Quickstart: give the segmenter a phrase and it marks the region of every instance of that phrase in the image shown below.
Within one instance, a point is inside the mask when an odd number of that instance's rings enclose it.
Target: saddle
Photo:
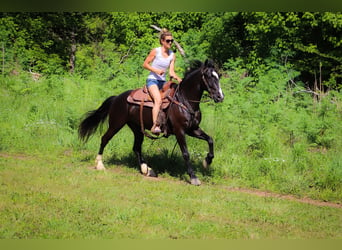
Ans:
[[[150,107],[152,108],[154,104],[153,101],[152,97],[150,95],[146,86],[143,86],[145,87],[133,90],[127,98],[127,102],[134,104],[141,105],[145,107]],[[169,105],[171,101],[170,101],[173,97],[174,96],[177,84],[171,81],[169,81],[165,83],[163,87],[160,91],[162,102],[161,108],[162,110],[166,109]]]

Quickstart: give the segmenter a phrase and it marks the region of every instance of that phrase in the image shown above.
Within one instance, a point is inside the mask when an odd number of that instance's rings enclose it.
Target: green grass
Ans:
[[[342,217],[341,208],[321,207],[273,197],[261,197],[229,190],[226,185],[214,185],[206,183],[200,187],[194,187],[178,179],[165,174],[158,179],[144,178],[133,168],[107,163],[107,172],[99,172],[92,169],[94,159],[88,160],[87,152],[80,153],[69,151],[62,153],[52,153],[47,155],[35,154],[13,154],[1,153],[0,164],[1,181],[0,186],[0,238],[5,239],[342,239]]]
[[[248,78],[242,79],[233,74],[230,79],[221,79],[226,97],[222,104],[202,103],[201,108],[203,115],[202,128],[215,139],[215,157],[210,170],[204,170],[201,164],[208,150],[206,142],[188,138],[188,146],[192,163],[203,185],[198,188],[189,186],[184,162],[177,146],[174,151],[175,137],[153,141],[146,139],[143,145],[143,154],[148,162],[160,176],[157,180],[146,179],[139,174],[135,158],[132,153],[133,135],[126,126],[110,142],[105,150],[104,159],[109,172],[97,172],[92,169],[103,131],[99,131],[85,144],[80,142],[77,135],[77,128],[84,113],[99,107],[106,97],[142,86],[136,78],[129,79],[121,75],[108,82],[81,79],[76,76],[53,76],[34,81],[24,75],[2,78],[0,89],[0,163],[1,189],[0,218],[0,238],[62,238],[67,239],[148,238],[159,239],[174,238],[212,239],[223,238],[240,239],[263,238],[299,238],[303,239],[324,238],[341,238],[341,208],[320,207],[272,197],[260,197],[232,191],[236,187],[265,191],[338,203],[342,203],[342,104],[341,93],[329,92],[318,101],[305,94],[295,94],[295,89],[280,88],[287,83],[279,72],[270,72],[256,84]],[[275,83],[266,77],[277,76]]]
[[[219,183],[227,179],[239,186],[264,190],[341,203],[342,199],[342,119],[342,98],[340,93],[332,91],[321,98],[319,103],[306,94],[294,94],[297,90],[285,89],[287,75],[279,71],[271,71],[256,83],[249,78],[240,79],[239,72],[230,72],[231,78],[222,79],[222,86],[226,95],[225,102],[218,104],[210,103],[202,103],[203,120],[201,126],[209,135],[213,136],[215,144],[215,158],[210,172],[204,170],[200,167],[208,149],[206,143],[192,138],[187,138],[191,159],[202,180],[212,183]],[[130,78],[120,75],[110,81],[105,82],[83,79],[76,76],[52,76],[35,81],[24,75],[16,77],[4,77],[0,90],[0,104],[2,108],[0,114],[0,150],[6,152],[40,153],[61,152],[68,150],[92,152],[87,157],[93,159],[99,147],[101,132],[97,133],[87,144],[80,143],[77,136],[77,129],[83,114],[90,110],[98,108],[105,98],[143,85],[135,78]],[[159,172],[186,179],[182,158],[177,147],[171,157],[175,141],[174,136],[154,143],[148,140],[144,144],[144,154]],[[134,167],[136,163],[131,156],[133,137],[129,129],[125,128],[109,143],[105,150],[105,158]]]

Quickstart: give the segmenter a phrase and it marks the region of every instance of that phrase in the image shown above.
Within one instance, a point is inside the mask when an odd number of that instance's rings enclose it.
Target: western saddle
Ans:
[[[133,90],[127,98],[127,101],[130,103],[144,106],[145,107],[150,107],[152,108],[154,104],[153,101],[152,97],[150,95],[146,86],[142,87],[144,88],[141,88]],[[171,81],[166,82],[163,87],[160,91],[162,100],[161,110],[162,109],[163,110],[167,108],[171,102],[174,96],[176,89],[177,84]]]
[[[140,107],[140,120],[141,130],[144,135],[152,139],[158,139],[161,137],[157,137],[146,132],[144,127],[143,120],[143,107],[148,107],[153,108],[154,103],[152,98],[150,95],[148,90],[146,86],[145,87],[133,90],[127,98],[127,102],[141,106]],[[161,128],[163,131],[164,137],[168,137],[168,132],[166,124],[167,116],[165,111],[169,106],[171,102],[179,103],[173,100],[177,88],[177,84],[169,80],[163,87],[160,91],[162,100],[162,105],[158,117],[157,123],[160,124]]]

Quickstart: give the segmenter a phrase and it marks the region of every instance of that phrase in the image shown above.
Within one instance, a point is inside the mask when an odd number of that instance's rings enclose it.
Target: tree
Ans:
[[[66,71],[73,72],[86,76],[93,74],[115,75],[120,72],[128,75],[143,74],[141,63],[151,48],[159,45],[156,32],[149,26],[152,24],[169,29],[184,48],[189,59],[201,59],[212,58],[223,68],[239,66],[247,69],[249,75],[258,78],[270,67],[283,66],[302,72],[298,79],[312,89],[317,88],[323,90],[330,88],[337,89],[341,88],[342,72],[342,14],[338,12],[225,12],[221,13],[187,12],[107,12],[81,13],[76,12],[64,13],[35,13],[0,13],[0,33],[2,57],[2,72],[7,73],[14,69],[52,74],[61,73]]]

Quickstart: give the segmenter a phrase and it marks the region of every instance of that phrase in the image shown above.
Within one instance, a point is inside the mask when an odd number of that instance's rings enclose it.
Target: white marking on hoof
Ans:
[[[141,167],[141,172],[143,175],[147,175],[148,171],[148,165],[146,163],[142,163],[140,167]]]
[[[204,168],[207,169],[209,165],[206,160],[205,158],[202,163]]]
[[[157,176],[153,170],[153,169],[149,167],[146,163],[142,163],[140,167],[141,167],[141,173],[146,176],[149,177],[157,177]]]
[[[102,159],[102,155],[99,155],[97,156],[95,161],[96,165],[95,169],[98,170],[105,170],[105,169]]]
[[[191,178],[191,184],[196,186],[200,186],[201,185],[201,181],[197,178]]]
[[[95,168],[97,170],[105,170],[105,169],[104,165],[102,161],[98,161],[98,162]]]

